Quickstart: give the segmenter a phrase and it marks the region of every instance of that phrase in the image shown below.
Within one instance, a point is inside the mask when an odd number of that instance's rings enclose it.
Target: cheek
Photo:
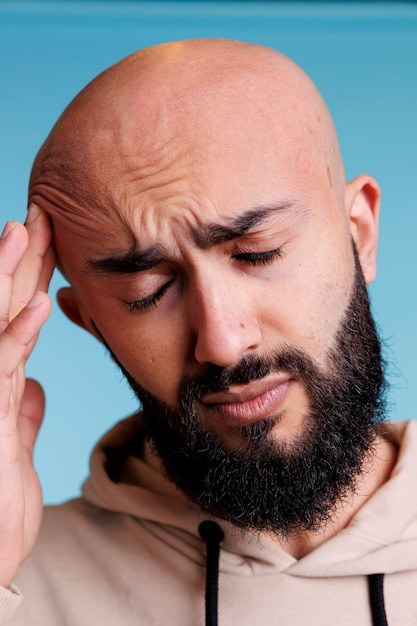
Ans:
[[[351,285],[350,271],[345,266],[339,274],[334,270],[334,259],[329,271],[318,270],[310,264],[300,265],[286,277],[285,281],[269,281],[260,298],[263,304],[261,324],[263,328],[264,346],[265,350],[287,344],[305,351],[310,356],[320,365],[325,366],[328,352],[333,343],[349,300]]]
[[[131,319],[125,320],[121,329],[120,324],[108,324],[108,318],[102,320],[102,332],[117,358],[123,366],[136,381],[149,392],[173,406],[177,403],[177,392],[181,378],[184,374],[185,360],[185,342],[178,331],[179,326],[175,323],[158,323],[157,316],[153,316],[152,323],[145,323],[134,319],[136,315],[132,314]]]
[[[90,283],[77,281],[76,288],[80,296],[87,318],[93,321],[113,354],[128,373],[145,389],[171,406],[176,406],[179,385],[186,371],[190,350],[190,331],[186,313],[181,310],[169,316],[158,314],[158,308],[149,312],[150,315],[131,312],[119,301],[109,296]],[[90,323],[92,333],[94,331]]]
[[[329,350],[333,346],[336,335],[340,327],[349,299],[349,291],[341,284],[336,282],[326,281],[323,285],[320,291],[315,294],[309,309],[309,322],[311,329],[311,336],[310,340],[314,348],[313,356],[321,366],[325,366]]]

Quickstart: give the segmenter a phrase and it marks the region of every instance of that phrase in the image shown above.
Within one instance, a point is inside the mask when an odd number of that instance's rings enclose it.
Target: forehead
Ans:
[[[164,162],[160,167],[156,158],[144,167],[137,163],[134,154],[125,170],[119,164],[116,175],[106,191],[108,204],[101,209],[93,206],[89,211],[82,205],[68,219],[55,219],[55,234],[59,257],[65,260],[77,250],[77,266],[85,268],[91,260],[124,255],[131,250],[158,247],[169,251],[168,256],[177,256],[179,249],[189,244],[204,248],[250,230],[261,233],[267,228],[274,216],[279,216],[280,224],[297,221],[308,210],[327,207],[333,198],[325,173],[321,175],[290,158],[281,161],[274,146],[267,142],[263,146],[253,142],[250,136],[242,136],[231,144],[224,141],[224,135],[219,142],[214,141],[208,146],[191,141],[177,146],[171,144],[171,159],[164,153],[160,160]]]
[[[148,246],[154,239],[184,237],[184,229],[190,231],[205,224],[224,223],[230,218],[255,207],[285,203],[290,197],[299,205],[325,205],[332,191],[327,173],[333,157],[319,118],[323,113],[299,91],[288,88],[284,98],[277,85],[271,87],[264,78],[249,72],[235,72],[196,84],[190,81],[178,92],[172,82],[155,79],[149,80],[146,88],[129,88],[113,102],[105,102],[97,115],[97,122],[90,116],[87,124],[84,110],[77,126],[64,133],[65,145],[58,141],[44,161],[51,160],[52,181],[45,177],[46,185],[35,184],[35,193],[41,187],[42,200],[47,203],[56,226],[56,234],[63,233],[68,241],[70,233],[86,242],[86,246],[103,246],[111,253],[115,247],[132,245],[138,237]],[[55,175],[58,160],[65,175]]]
[[[293,213],[299,215],[302,208],[327,205],[331,190],[325,172],[306,162],[304,154],[298,158],[266,137],[253,136],[253,131],[237,133],[235,125],[231,124],[219,137],[214,131],[211,140],[206,142],[197,134],[166,142],[165,149],[150,153],[148,160],[133,152],[116,161],[112,172],[104,177],[99,194],[105,198],[98,204],[95,196],[84,205],[80,203],[71,213],[59,213],[55,219],[57,236],[61,230],[68,242],[70,233],[79,237],[81,248],[85,248],[90,256],[105,255],[139,246],[148,247],[158,242],[172,247],[184,240],[192,241],[204,247],[206,242],[214,242],[216,233],[233,223],[239,230],[262,210],[264,215],[270,217],[273,213],[266,210],[279,208],[280,217],[286,219]],[[262,226],[268,223],[264,218]]]

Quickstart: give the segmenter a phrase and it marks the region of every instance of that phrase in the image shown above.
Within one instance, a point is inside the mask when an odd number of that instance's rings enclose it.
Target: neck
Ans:
[[[315,532],[296,532],[286,541],[276,539],[284,550],[297,559],[302,558],[348,526],[356,514],[372,496],[389,478],[395,464],[397,455],[397,449],[395,445],[381,437],[378,437],[370,460],[357,484],[355,492],[350,499],[338,507],[328,524],[320,530]]]

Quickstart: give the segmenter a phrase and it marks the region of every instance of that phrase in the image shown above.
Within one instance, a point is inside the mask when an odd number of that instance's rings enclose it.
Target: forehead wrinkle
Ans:
[[[200,249],[207,249],[218,244],[232,240],[241,237],[266,220],[272,215],[287,215],[295,211],[299,214],[305,211],[296,200],[289,200],[280,203],[268,204],[250,209],[234,217],[227,218],[225,224],[216,224],[216,223],[200,225],[192,228],[192,236],[195,243]]]
[[[235,217],[228,217],[225,224],[204,224],[190,228],[193,241],[200,249],[204,250],[221,243],[238,238],[248,233],[255,227],[266,221],[272,215],[278,215],[287,217],[290,213],[298,218],[303,218],[307,210],[297,201],[293,199],[270,204],[262,205],[246,211]],[[90,273],[106,275],[135,273],[152,269],[159,265],[173,259],[166,247],[160,244],[155,244],[145,249],[141,250],[136,243],[126,252],[117,253],[100,258],[88,260],[86,273]]]

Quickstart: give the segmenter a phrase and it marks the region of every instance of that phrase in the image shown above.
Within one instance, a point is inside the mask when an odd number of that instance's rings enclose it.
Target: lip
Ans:
[[[278,413],[290,387],[290,378],[276,375],[255,381],[246,385],[232,385],[227,391],[208,394],[201,397],[200,401],[206,409],[214,411],[217,416],[231,425],[242,426],[269,417]]]

